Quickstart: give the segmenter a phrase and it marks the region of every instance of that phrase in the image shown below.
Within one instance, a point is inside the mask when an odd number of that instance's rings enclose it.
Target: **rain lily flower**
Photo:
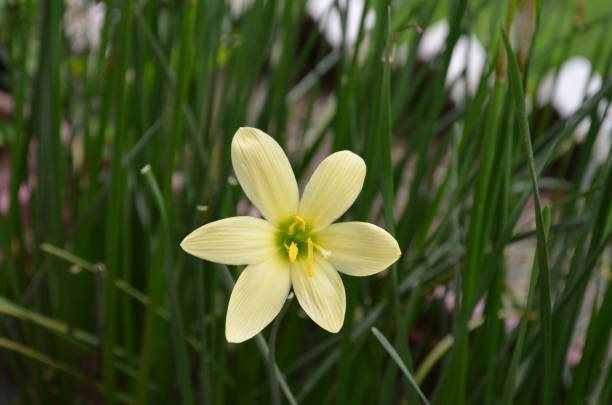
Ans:
[[[568,118],[576,114],[587,98],[592,97],[602,88],[602,77],[594,71],[591,62],[585,58],[579,56],[570,58],[561,65],[557,75],[552,72],[547,73],[541,81],[537,93],[537,104],[541,107],[549,103],[562,118]],[[608,101],[603,99],[598,106],[598,113],[602,119],[593,150],[593,167],[588,171],[592,171],[595,167],[605,163],[612,143],[612,107],[606,108]],[[591,117],[585,117],[578,125],[573,134],[576,141],[581,143],[585,140],[591,125]]]
[[[458,105],[463,104],[467,95],[474,96],[478,87],[485,66],[486,56],[486,52],[477,37],[473,34],[469,36],[462,35],[456,43],[451,56],[445,81],[445,85],[450,89],[450,97],[453,102]],[[449,31],[450,30],[448,21],[444,18],[424,30],[417,53],[418,58],[426,62],[430,62],[439,54],[444,51]]]
[[[552,72],[547,73],[540,83],[537,94],[537,102],[540,107],[550,102],[563,118],[571,117],[582,106],[584,99],[590,97],[599,91],[602,85],[602,79],[600,75],[593,71],[592,64],[586,58],[580,57],[573,57],[562,64],[558,72],[557,78]]]
[[[240,18],[253,4],[255,2],[252,0],[226,0],[226,3],[229,3],[229,8],[231,16],[236,19]]]
[[[71,43],[71,50],[76,53],[82,53],[89,48],[93,50],[97,49],[100,43],[102,27],[104,22],[105,12],[105,3],[92,1],[80,0],[66,0],[66,10],[64,18],[65,32]]]
[[[317,24],[320,31],[333,49],[339,49],[342,44],[344,35],[347,46],[351,47],[354,46],[357,40],[362,13],[366,4],[364,0],[306,0],[305,9],[308,14]],[[230,6],[230,12],[233,18],[238,18],[244,14],[253,4],[255,0],[227,0]],[[375,23],[376,17],[374,11],[366,9],[366,14],[364,22],[364,28],[366,32],[372,29]],[[346,13],[345,27],[343,28],[342,18],[344,13]]]
[[[252,128],[240,128],[234,136],[231,148],[232,162],[236,176],[246,195],[265,219],[246,216],[233,217],[209,223],[195,230],[184,239],[181,246],[186,252],[203,259],[230,265],[248,265],[238,278],[230,297],[226,319],[226,339],[231,342],[242,342],[254,336],[273,320],[282,308],[292,287],[300,305],[309,317],[325,330],[336,334],[342,326],[346,307],[345,291],[339,272],[355,276],[368,276],[381,271],[396,261],[401,253],[396,240],[386,231],[375,225],[363,222],[333,223],[353,204],[362,187],[366,171],[365,163],[360,157],[349,151],[336,152],[324,159],[314,173],[300,197],[296,180],[288,159],[278,143],[262,131]]]
[[[306,11],[319,26],[319,28],[327,40],[334,49],[339,49],[345,36],[346,44],[350,47],[354,46],[357,40],[361,18],[366,5],[364,0],[339,0],[336,4],[336,0],[308,0],[306,4]],[[367,33],[375,24],[376,17],[373,10],[365,10],[364,28]],[[343,29],[342,17],[342,13],[346,13],[345,27]]]
[[[436,56],[444,50],[449,30],[449,25],[446,19],[442,19],[426,28],[422,35],[417,54],[420,60],[428,62],[432,61]]]

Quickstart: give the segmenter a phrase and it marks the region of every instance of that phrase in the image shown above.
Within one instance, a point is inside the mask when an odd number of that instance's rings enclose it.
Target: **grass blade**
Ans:
[[[384,348],[389,354],[409,381],[413,388],[422,400],[424,404],[429,405],[429,402],[419,387],[412,375],[409,371],[405,365],[397,352],[382,333],[375,327],[371,327],[371,331],[375,336]]]
[[[529,126],[526,109],[522,83],[517,62],[505,32],[502,32],[508,62],[510,86],[516,108],[518,130],[527,156],[529,172],[534,200],[534,207],[536,219],[537,247],[538,264],[540,272],[539,280],[540,294],[540,308],[542,315],[542,326],[541,330],[544,348],[544,361],[543,370],[544,380],[542,398],[542,403],[546,405],[552,403],[552,366],[553,362],[552,327],[550,281],[546,232],[541,206],[541,201]]]

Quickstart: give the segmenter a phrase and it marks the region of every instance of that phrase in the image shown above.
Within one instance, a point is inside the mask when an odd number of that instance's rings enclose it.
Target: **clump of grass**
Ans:
[[[233,14],[227,1],[109,1],[104,1],[104,14],[85,22],[97,39],[76,50],[66,28],[66,7],[90,7],[94,1],[48,2],[14,1],[2,5],[0,39],[0,304],[0,386],[11,387],[0,402],[64,403],[83,402],[165,403],[178,398],[183,403],[283,402],[296,403],[612,403],[610,352],[612,297],[609,244],[612,237],[612,159],[600,150],[610,129],[612,43],[608,27],[611,16],[607,1],[536,2],[533,41],[518,61],[507,38],[516,9],[530,2],[421,2],[370,1],[358,8],[355,2],[334,2],[328,20],[310,16],[311,1],[282,2],[255,0]],[[223,331],[227,294],[240,270],[192,259],[179,249],[179,241],[199,224],[252,210],[232,176],[229,154],[231,137],[239,126],[257,126],[274,136],[285,148],[301,180],[328,150],[350,149],[363,157],[369,169],[363,191],[346,218],[378,223],[396,235],[404,255],[383,277],[346,280],[347,302],[345,325],[339,335],[327,334],[305,320],[292,299],[282,319],[253,340],[236,346],[226,343]],[[575,54],[588,58],[601,85],[585,94],[578,108],[568,116],[536,101],[542,79]],[[458,58],[454,51],[473,33],[483,45],[485,62],[474,86],[465,85],[465,68],[456,81],[469,89],[457,100],[446,75]],[[449,24],[443,46],[431,61],[419,57],[425,30],[443,17]],[[338,19],[342,36],[330,41],[322,25]],[[575,131],[585,131],[584,141],[575,141]]]

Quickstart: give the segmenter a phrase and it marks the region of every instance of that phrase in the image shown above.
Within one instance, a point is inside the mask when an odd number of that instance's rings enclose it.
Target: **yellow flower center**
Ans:
[[[280,224],[279,228],[278,239],[279,243],[284,249],[291,264],[293,264],[300,256],[306,260],[308,276],[313,276],[314,249],[316,249],[326,258],[330,253],[315,243],[315,235],[311,234],[311,229],[303,218],[296,215],[284,222]]]

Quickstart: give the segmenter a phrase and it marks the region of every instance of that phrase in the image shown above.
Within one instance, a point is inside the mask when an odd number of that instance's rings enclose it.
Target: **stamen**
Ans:
[[[307,240],[307,273],[309,277],[313,277],[313,260],[314,252],[312,239],[309,237]]]
[[[291,235],[294,233],[295,227],[299,222],[300,226],[300,227],[302,231],[305,231],[306,227],[306,225],[305,220],[298,216],[293,216],[294,221],[290,226],[288,229],[288,234]]]
[[[289,260],[292,265],[295,261],[297,257],[299,250],[298,252],[298,247],[296,243],[297,242],[291,242],[291,245],[287,247],[288,251]]]

